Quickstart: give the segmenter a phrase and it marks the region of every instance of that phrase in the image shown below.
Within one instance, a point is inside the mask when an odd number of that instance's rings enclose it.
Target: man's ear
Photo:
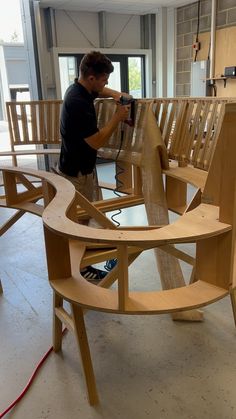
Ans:
[[[95,76],[93,75],[89,75],[87,79],[89,83],[90,82],[93,82],[95,80]]]

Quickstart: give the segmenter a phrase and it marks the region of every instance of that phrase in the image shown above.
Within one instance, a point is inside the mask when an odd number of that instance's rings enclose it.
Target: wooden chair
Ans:
[[[57,155],[60,151],[60,143],[61,143],[59,126],[60,122],[60,114],[62,102],[61,100],[39,100],[41,101],[6,102],[6,106],[8,125],[10,137],[10,142],[11,150],[1,152],[0,155],[4,157],[11,156],[13,165],[17,166],[17,156],[32,155]],[[25,149],[21,149],[23,145]]]
[[[187,183],[194,185],[197,189],[196,198],[198,202],[205,185],[207,175],[217,142],[221,127],[225,104],[231,99],[213,98],[188,98],[184,100],[176,99],[155,103],[153,109],[162,134],[162,136],[167,148],[168,156],[170,160],[170,166],[167,170],[163,170],[166,176],[166,193],[169,210],[182,214],[187,208]]]
[[[225,100],[215,101],[211,98],[199,99],[170,98],[172,99],[141,99],[135,102],[135,118],[133,128],[125,123],[116,130],[99,152],[104,158],[111,158],[116,161],[117,166],[123,168],[123,174],[119,175],[123,187],[118,189],[127,194],[123,197],[115,200],[117,206],[120,199],[123,206],[131,206],[134,202],[145,203],[148,221],[150,225],[163,225],[169,223],[168,208],[177,213],[182,214],[200,203],[202,191],[206,182],[207,172],[218,139],[224,108]],[[176,248],[168,247],[155,249],[155,253],[163,289],[168,289],[184,286],[185,282],[180,264],[176,257],[178,252]],[[105,99],[97,102],[98,125],[103,126],[115,111],[116,105],[114,101]],[[210,146],[210,153],[207,149],[204,157],[205,165],[205,171],[194,166],[193,152],[196,147],[201,151],[201,147],[197,147],[198,143],[203,142],[204,134],[207,139],[211,137]],[[187,188],[189,183],[197,188],[196,194],[190,203],[187,202]],[[191,319],[202,320],[202,313],[185,313],[185,317],[189,314]],[[163,190],[162,173],[166,174],[166,190]],[[194,157],[197,162],[199,154],[195,153]],[[80,209],[78,215],[82,215]],[[208,154],[208,161],[205,159]]]
[[[36,192],[17,192],[17,178],[31,174],[42,179],[45,208],[42,215],[44,227],[49,280],[54,292],[54,314],[53,345],[55,352],[61,348],[63,322],[75,335],[79,348],[87,386],[89,404],[97,404],[98,398],[84,320],[84,309],[97,310],[109,313],[130,314],[160,314],[201,307],[216,301],[230,294],[233,308],[234,318],[236,323],[235,241],[235,219],[236,215],[235,198],[235,184],[236,178],[235,167],[236,145],[234,140],[236,133],[236,104],[227,104],[225,111],[221,130],[203,194],[203,201],[197,207],[181,216],[172,224],[159,228],[144,227],[136,228],[116,228],[111,221],[106,218],[103,213],[81,195],[75,192],[73,185],[63,178],[47,172],[32,172],[15,168],[3,168],[7,206],[38,212],[31,200]],[[176,243],[196,243],[196,261],[194,282],[187,286],[170,290],[138,292],[132,290],[129,281],[128,265],[143,251],[154,247],[172,246]],[[112,251],[118,259],[117,267],[97,286],[89,283],[81,276],[79,264],[83,266],[93,261],[106,260],[107,252]],[[75,223],[76,211],[78,204],[105,228],[97,229]],[[107,289],[115,280],[117,280],[117,289]],[[86,249],[93,245],[93,254],[88,255]],[[70,304],[71,312],[62,304],[66,301]]]
[[[169,164],[166,163],[166,157],[162,166],[163,172],[166,176],[166,192],[168,208],[181,215],[187,208],[187,183],[191,184],[199,190],[195,196],[199,197],[204,188],[209,168],[221,127],[225,104],[233,100],[230,98],[155,98],[153,99],[139,99],[136,103],[134,127],[123,124],[123,141],[121,145],[121,125],[112,135],[104,147],[99,150],[99,155],[103,158],[116,160],[121,169],[119,190],[129,195],[131,203],[134,196],[139,196],[140,200],[142,195],[142,178],[140,172],[143,145],[146,137],[146,116],[148,108],[152,102],[153,115],[160,130],[163,141],[166,147]],[[101,128],[115,111],[115,103],[111,100],[98,100],[96,104],[98,119],[98,124]],[[106,183],[101,186],[115,189],[116,185],[110,185]]]
[[[10,142],[11,150],[0,152],[0,157],[11,157],[13,166],[18,166],[18,161],[17,157],[22,156],[27,156],[32,155],[49,157],[58,156],[60,152],[60,145],[61,141],[59,128],[60,122],[60,114],[62,102],[61,100],[50,100],[46,101],[40,100],[41,101],[6,102],[7,118],[10,137]],[[6,232],[25,212],[22,210],[18,210],[15,214],[8,219],[0,228],[0,236]],[[50,166],[48,160],[46,166]]]

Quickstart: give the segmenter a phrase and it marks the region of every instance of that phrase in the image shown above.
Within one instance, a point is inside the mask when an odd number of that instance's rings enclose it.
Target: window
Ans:
[[[135,99],[145,97],[145,55],[124,55],[106,54],[113,63],[114,69],[109,78],[109,82],[108,87],[115,90],[131,93]],[[59,56],[59,66],[62,98],[67,88],[74,80],[74,78],[78,76],[79,70],[79,64],[84,54],[68,55]]]

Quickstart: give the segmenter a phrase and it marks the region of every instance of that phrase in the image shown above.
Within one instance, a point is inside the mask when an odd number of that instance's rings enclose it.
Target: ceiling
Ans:
[[[113,13],[141,15],[142,14],[154,14],[158,12],[158,8],[163,7],[179,7],[184,5],[193,3],[195,0],[40,0],[40,7],[46,8],[49,7],[56,9],[75,11],[98,12],[104,11],[106,12]]]

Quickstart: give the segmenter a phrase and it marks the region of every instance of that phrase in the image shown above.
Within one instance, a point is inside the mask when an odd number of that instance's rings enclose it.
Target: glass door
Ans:
[[[130,93],[135,98],[140,98],[145,97],[145,58],[141,55],[124,55],[106,54],[111,60],[115,70],[110,75],[108,85],[109,88],[119,91]],[[59,66],[62,97],[63,97],[67,87],[75,80],[73,79],[79,75],[79,67],[83,54],[78,54],[76,55],[61,55],[59,58]]]
[[[145,61],[144,56],[118,55],[109,54],[108,56],[112,62],[114,66],[114,72],[110,75],[108,87],[125,92],[129,93],[135,98],[140,98],[145,97]],[[113,81],[112,74],[114,78],[120,78],[120,89],[116,89],[115,86],[113,88]],[[109,82],[111,78],[111,83]]]
[[[77,61],[75,56],[59,56],[59,67],[60,77],[61,91],[62,97],[63,99],[66,90],[74,81],[74,80],[77,76]]]

